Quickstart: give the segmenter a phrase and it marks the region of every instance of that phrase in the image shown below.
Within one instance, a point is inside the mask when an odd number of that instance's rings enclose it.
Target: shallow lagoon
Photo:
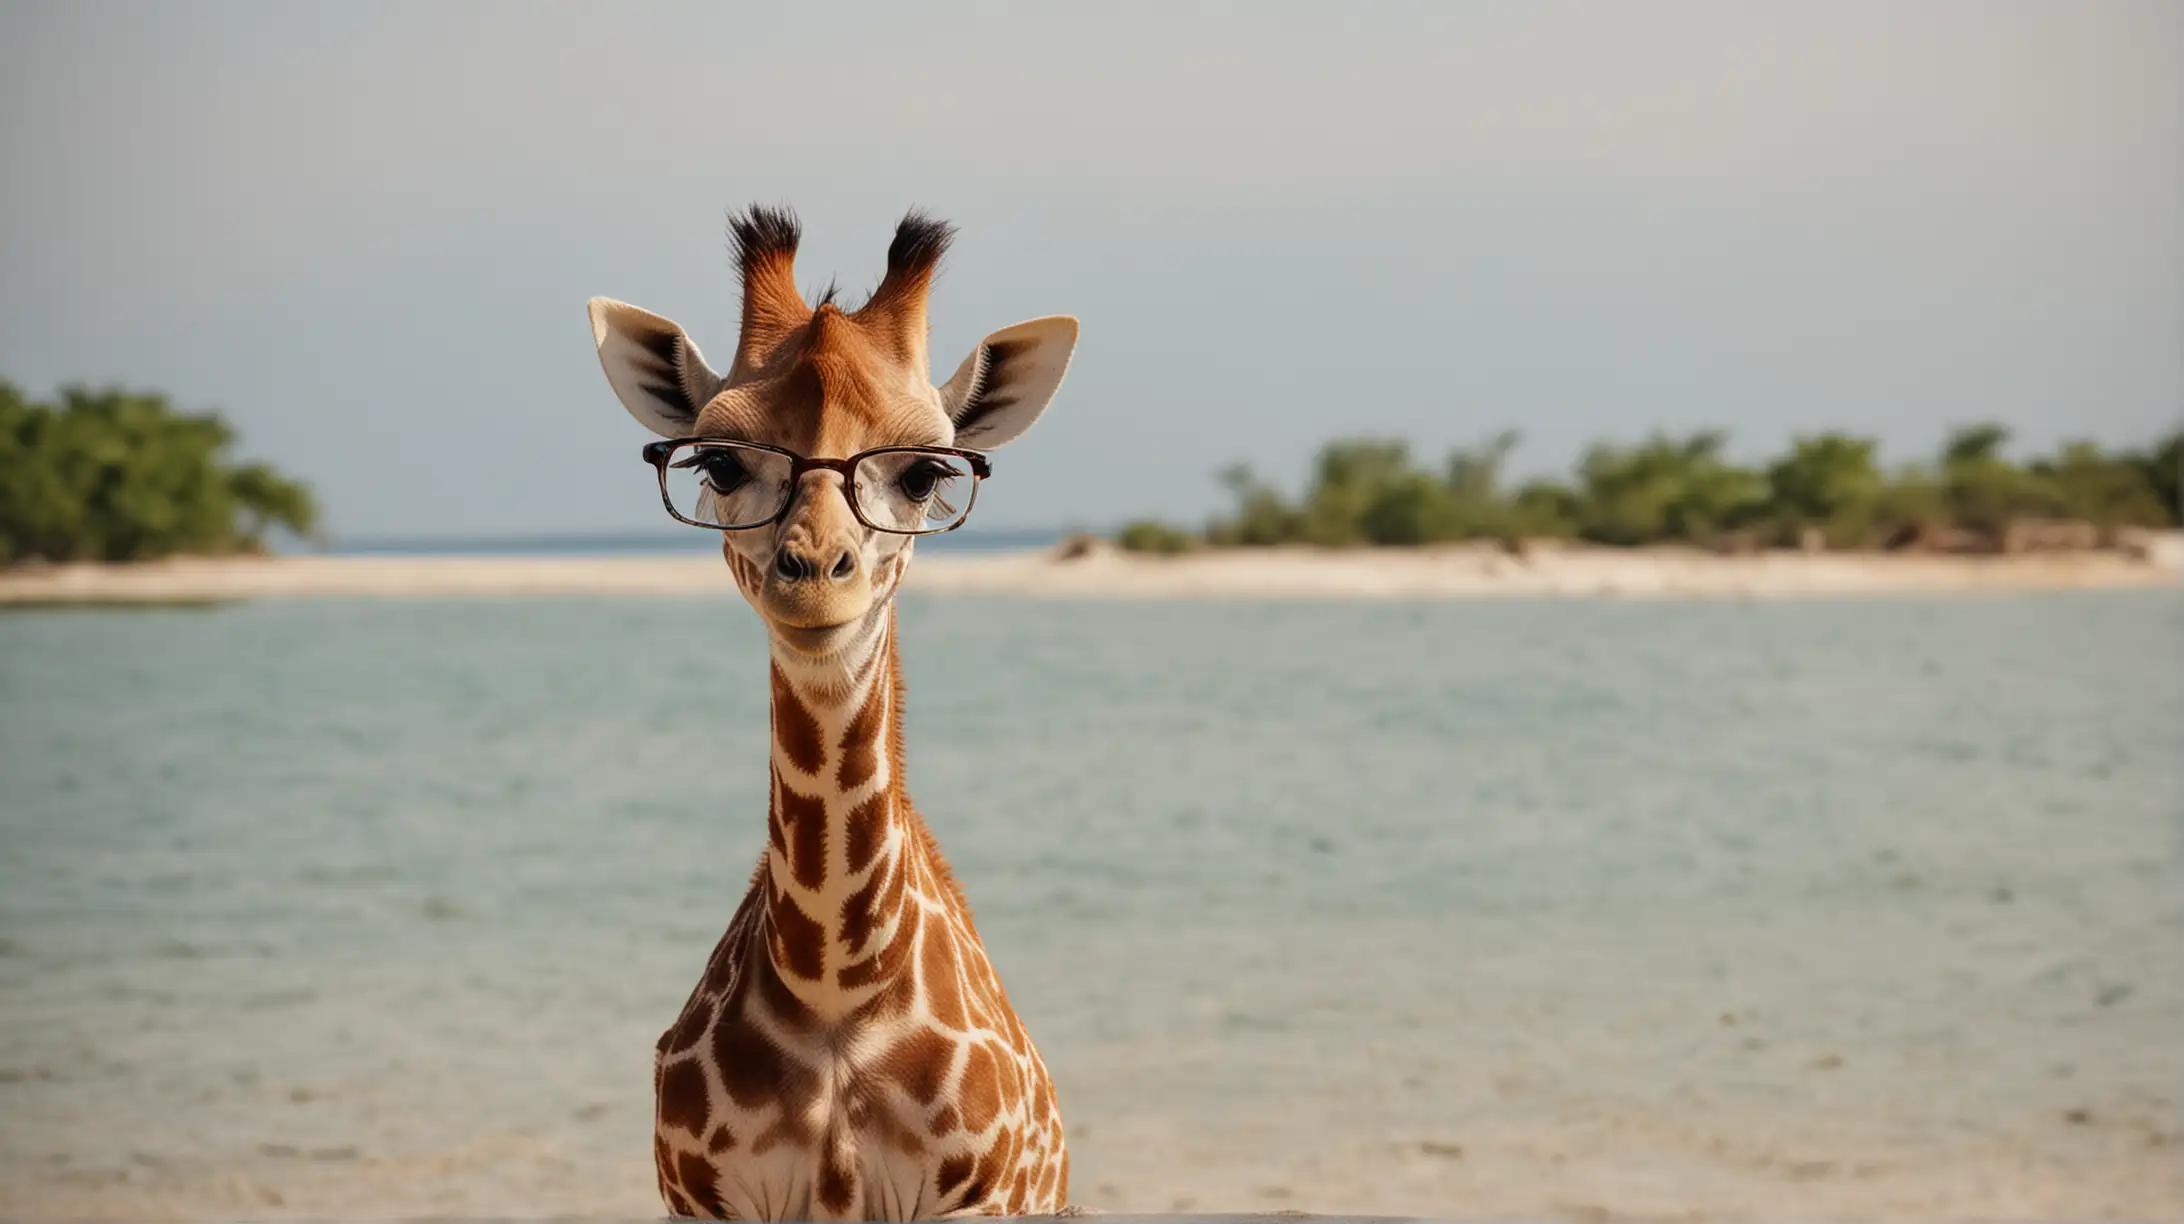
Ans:
[[[1003,976],[1057,1077],[1072,1135],[1077,1200],[1110,1210],[1323,1210],[1439,1215],[2172,1215],[2184,1207],[2177,1118],[2184,994],[2178,748],[2184,736],[2184,597],[2170,593],[1797,603],[1122,603],[930,598],[905,605],[911,785],[963,878]],[[0,1213],[94,1215],[651,1214],[649,1054],[734,905],[762,839],[766,689],[756,621],[729,600],[277,601],[204,610],[11,613],[0,628]]]

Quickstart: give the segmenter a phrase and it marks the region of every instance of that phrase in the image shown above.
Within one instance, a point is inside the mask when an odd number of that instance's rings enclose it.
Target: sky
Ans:
[[[156,389],[236,423],[243,449],[312,483],[337,540],[627,532],[666,525],[638,449],[649,436],[617,405],[597,365],[582,307],[612,295],[675,319],[725,368],[738,312],[723,213],[751,201],[791,203],[806,221],[799,279],[861,292],[877,280],[895,219],[916,204],[962,226],[933,300],[933,366],[950,371],[984,333],[1039,314],[1076,314],[1084,327],[1072,371],[1042,423],[999,454],[978,506],[982,527],[1106,526],[1142,514],[1197,520],[1223,501],[1213,474],[1239,460],[1294,487],[1320,443],[1337,436],[1405,437],[1426,457],[1516,427],[1519,474],[1564,472],[1589,441],[1716,427],[1747,460],[1824,428],[1874,434],[1897,461],[1929,455],[1953,425],[1999,419],[2028,451],[2074,437],[2136,445],[2184,420],[2184,12],[2176,3],[1151,4],[866,6],[0,3],[0,376],[39,396],[69,381]]]

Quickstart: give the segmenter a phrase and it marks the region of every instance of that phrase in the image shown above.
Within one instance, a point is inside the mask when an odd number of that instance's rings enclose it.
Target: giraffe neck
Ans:
[[[922,850],[900,779],[902,693],[892,608],[859,643],[819,665],[776,647],[772,667],[772,755],[769,836],[764,875],[768,952],[778,980],[821,1021],[840,1019],[876,996],[901,968],[905,946],[905,882]]]

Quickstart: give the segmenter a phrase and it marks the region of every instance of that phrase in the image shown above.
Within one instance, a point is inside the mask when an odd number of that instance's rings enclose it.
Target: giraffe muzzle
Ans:
[[[799,653],[817,656],[838,650],[860,632],[876,601],[869,573],[861,558],[846,545],[816,550],[784,547],[777,551],[758,591],[757,607],[778,639]]]

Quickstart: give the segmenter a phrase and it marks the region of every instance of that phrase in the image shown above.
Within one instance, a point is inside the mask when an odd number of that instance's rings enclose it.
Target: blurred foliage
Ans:
[[[1932,464],[1884,470],[1875,439],[1834,433],[1797,437],[1785,454],[1751,468],[1726,458],[1727,434],[1707,430],[1680,438],[1660,433],[1633,445],[1597,444],[1585,451],[1571,481],[1533,480],[1510,489],[1503,470],[1520,437],[1511,430],[1450,454],[1437,471],[1416,461],[1403,441],[1363,438],[1330,441],[1318,454],[1302,496],[1294,500],[1241,464],[1220,474],[1233,506],[1196,537],[1181,528],[1148,521],[1133,522],[1117,540],[1127,550],[1176,553],[1199,541],[1216,546],[1321,545],[1412,545],[1442,541],[1574,538],[1609,545],[1680,543],[1711,547],[1877,548],[1921,544],[2002,549],[2013,524],[2057,520],[2083,521],[2109,540],[2119,528],[2176,526],[2183,430],[2144,450],[2108,452],[2089,442],[2073,442],[2021,466],[2006,457],[2007,428],[1981,423],[1954,432]]]
[[[1198,542],[1190,532],[1153,520],[1137,520],[1125,525],[1117,534],[1117,542],[1124,550],[1165,555],[1180,554],[1196,546]]]
[[[69,387],[52,404],[29,401],[14,386],[0,381],[0,565],[29,559],[135,561],[181,553],[212,554],[262,550],[265,533],[275,525],[306,535],[316,527],[316,507],[309,490],[263,464],[232,465],[225,457],[234,433],[216,416],[178,414],[161,395]]]
[[[1766,511],[1768,483],[1754,472],[1731,465],[1720,456],[1727,435],[1717,432],[1702,432],[1680,440],[1659,434],[1637,447],[1591,446],[1580,464],[1579,536],[1604,544],[1633,545],[1672,540],[1711,543],[1724,532],[1756,522]]]

